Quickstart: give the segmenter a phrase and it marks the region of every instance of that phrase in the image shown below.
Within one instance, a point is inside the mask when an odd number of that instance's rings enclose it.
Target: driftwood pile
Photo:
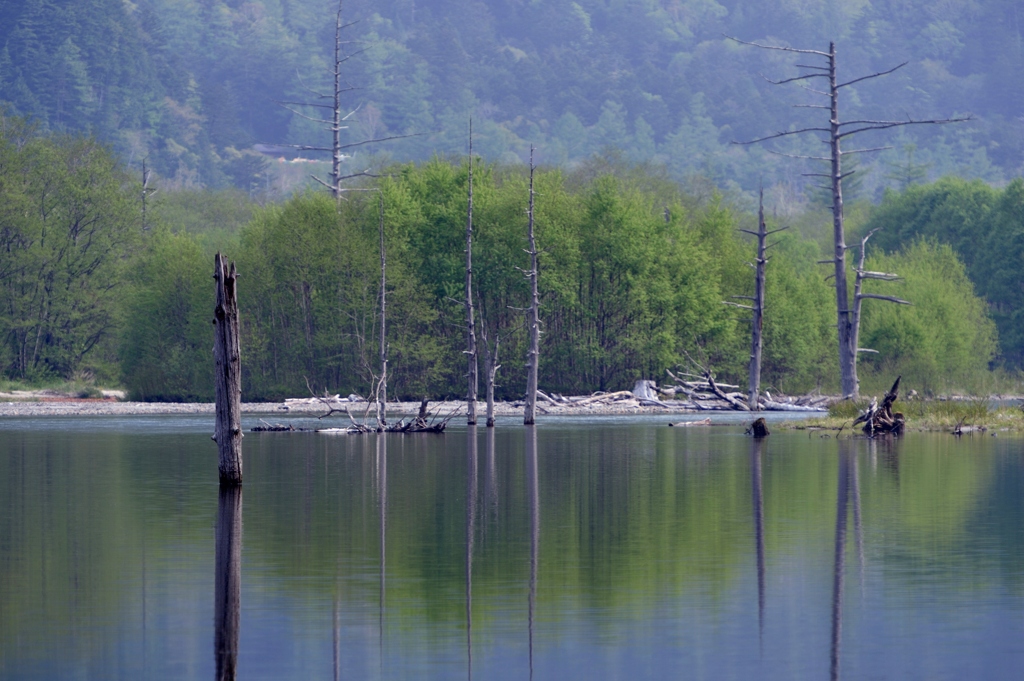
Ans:
[[[631,391],[599,392],[585,396],[568,397],[538,390],[538,399],[554,407],[582,408],[600,405],[624,408],[647,407],[658,407],[668,410],[691,411],[749,411],[746,395],[736,391],[739,386],[716,382],[710,372],[697,380],[687,380],[669,372],[670,376],[675,380],[675,385],[659,386],[652,380],[638,380]],[[825,411],[829,398],[825,396],[775,397],[766,392],[759,400],[759,410],[790,411]],[[664,401],[663,397],[673,398]]]
[[[333,428],[317,429],[318,433],[352,434],[378,432],[393,433],[443,433],[449,421],[457,414],[457,409],[438,421],[436,413],[430,414],[428,408],[428,400],[422,399],[419,409],[418,415],[413,419],[407,422],[403,419],[391,424],[385,424],[379,417],[373,421],[368,417],[370,406],[366,408],[362,423],[356,421],[347,407],[340,409],[332,408],[329,402],[325,401],[329,411],[317,418],[322,419],[335,413],[340,412],[346,414],[350,421],[350,425],[342,428]]]
[[[893,404],[898,397],[901,375],[895,381],[889,391],[884,396],[880,406],[877,397],[873,398],[868,408],[857,417],[853,424],[854,426],[863,423],[862,431],[871,437],[880,434],[892,434],[901,435],[905,427],[905,416],[901,413],[892,411]]]
[[[746,395],[738,391],[739,386],[721,383],[717,383],[710,372],[704,372],[702,377],[693,376],[691,381],[668,370],[668,374],[674,381],[676,385],[659,388],[659,393],[675,396],[684,394],[686,401],[675,400],[689,409],[704,410],[751,411]],[[826,411],[829,398],[825,396],[808,395],[795,397],[777,395],[773,398],[769,391],[758,397],[758,410],[767,411]]]
[[[605,406],[613,405],[622,408],[632,408],[644,406],[659,407],[666,409],[682,409],[686,407],[681,403],[671,402],[667,403],[660,400],[659,391],[653,381],[642,380],[637,381],[632,391],[627,390],[611,392],[598,391],[590,395],[566,397],[556,393],[547,393],[538,389],[537,394],[539,400],[557,407],[574,407],[579,408],[596,406],[600,405]]]

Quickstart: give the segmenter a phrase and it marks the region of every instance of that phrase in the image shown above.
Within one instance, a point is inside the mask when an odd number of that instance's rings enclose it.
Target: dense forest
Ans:
[[[867,268],[901,275],[896,282],[868,281],[867,293],[907,298],[911,307],[866,301],[859,345],[878,352],[859,357],[866,390],[900,372],[913,388],[929,393],[962,386],[981,390],[993,376],[1012,377],[1024,366],[1024,320],[1018,263],[1024,243],[1024,140],[1024,36],[1018,4],[1007,0],[931,3],[854,0],[810,3],[695,0],[482,0],[344,2],[342,83],[347,116],[341,142],[398,136],[387,143],[353,147],[344,168],[375,174],[340,204],[318,190],[310,176],[327,177],[327,155],[288,146],[330,143],[317,108],[302,105],[331,87],[337,0],[88,0],[31,0],[0,5],[0,277],[5,303],[0,318],[0,369],[11,380],[85,379],[121,383],[143,399],[208,399],[212,253],[223,248],[241,270],[246,395],[255,400],[322,390],[366,392],[378,344],[378,202],[383,197],[389,280],[392,395],[461,395],[463,244],[467,183],[467,122],[473,118],[478,160],[475,254],[481,328],[501,343],[500,396],[522,394],[524,353],[526,157],[536,144],[543,334],[541,387],[564,392],[618,388],[694,361],[741,381],[749,348],[749,317],[722,302],[751,293],[753,247],[737,229],[753,227],[756,191],[763,183],[770,223],[792,228],[777,235],[768,272],[763,385],[777,391],[836,390],[836,300],[820,260],[831,252],[830,196],[814,185],[820,139],[784,137],[762,146],[730,144],[818,123],[810,92],[767,82],[799,74],[798,60],[729,39],[824,49],[834,39],[843,80],[907,65],[843,91],[842,120],[969,117],[963,124],[897,128],[865,135],[860,146],[884,148],[843,161],[848,245],[871,232]]]
[[[464,390],[463,271],[468,165],[465,159],[390,165],[386,174],[340,203],[325,192],[311,190],[262,207],[240,192],[182,191],[153,195],[143,221],[141,183],[108,148],[86,137],[41,134],[20,119],[0,118],[0,285],[5,303],[0,316],[0,363],[7,378],[33,382],[74,377],[122,383],[137,397],[147,399],[209,399],[212,393],[212,250],[224,247],[239,266],[246,399],[305,395],[308,389],[366,393],[378,348],[379,233],[381,196],[387,254],[392,395],[460,396]],[[568,393],[628,387],[638,378],[663,378],[667,369],[697,361],[734,380],[745,376],[750,316],[722,302],[751,292],[753,246],[737,230],[755,218],[716,195],[690,195],[661,169],[631,164],[614,155],[592,158],[573,171],[543,168],[536,175],[543,333],[540,371],[542,388]],[[971,244],[1021,242],[1021,180],[997,191],[977,181],[945,180],[887,195],[881,206],[850,210],[859,231],[891,223],[868,258],[868,268],[901,274],[899,282],[869,282],[914,302],[911,307],[866,303],[860,343],[879,352],[861,361],[866,389],[902,373],[907,384],[925,393],[984,383],[990,366],[1012,369],[1019,367],[1018,260],[1009,248],[984,262],[956,238],[965,209],[976,217]],[[763,385],[775,391],[836,390],[835,297],[818,261],[825,249],[814,226],[827,223],[827,215],[809,213],[777,236],[768,270]],[[517,397],[524,391],[526,230],[527,174],[521,165],[489,164],[474,173],[474,255],[480,329],[501,341],[500,397]]]
[[[724,36],[820,49],[837,41],[841,76],[850,78],[910,62],[893,75],[855,86],[844,101],[843,115],[850,118],[939,117],[972,113],[970,124],[908,130],[869,141],[893,148],[862,160],[860,178],[846,190],[877,201],[884,190],[952,174],[1000,183],[1019,175],[1024,165],[1024,11],[1016,0],[953,1],[623,0],[431,0],[352,0],[344,5],[347,48],[360,54],[345,63],[351,138],[418,133],[375,150],[386,159],[423,162],[435,154],[464,154],[466,119],[477,120],[477,150],[486,161],[510,164],[524,161],[530,143],[538,145],[541,163],[568,169],[606,147],[620,148],[629,159],[663,166],[679,182],[705,178],[724,190],[754,191],[762,178],[769,187],[769,204],[780,211],[814,197],[803,175],[809,168],[761,148],[730,145],[810,120],[815,112],[792,107],[812,96],[795,86],[774,88],[759,75],[781,78],[797,73],[794,60],[735,44]],[[272,144],[324,143],[323,129],[275,102],[310,100],[310,91],[328,87],[336,0],[26,0],[0,4],[0,99],[12,114],[29,117],[46,130],[90,133],[109,145],[135,173],[144,159],[163,177],[162,187],[237,187],[254,194],[285,195],[317,165],[281,163],[295,155]],[[774,147],[797,154],[816,148],[813,140]]]

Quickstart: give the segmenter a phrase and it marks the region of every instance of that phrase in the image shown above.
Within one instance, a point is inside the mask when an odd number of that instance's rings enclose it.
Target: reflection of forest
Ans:
[[[774,434],[755,455],[748,440],[732,432],[639,427],[552,428],[538,427],[534,446],[523,428],[480,431],[480,448],[457,432],[441,437],[389,437],[384,445],[375,435],[332,439],[300,435],[248,437],[244,589],[272,589],[281,597],[319,598],[345,612],[364,605],[380,612],[379,639],[427,621],[464,627],[470,654],[478,634],[508,613],[494,610],[512,584],[521,596],[523,636],[536,609],[550,623],[568,610],[615,608],[618,618],[643,618],[667,597],[690,593],[714,600],[761,567],[760,592],[771,610],[772,564],[782,557],[834,545],[838,478],[843,456],[855,462],[857,500],[849,499],[851,520],[863,529],[871,560],[907,566],[927,561],[931,576],[967,560],[974,571],[993,570],[1015,589],[1021,588],[1014,560],[1021,552],[1020,462],[1007,456],[1014,444],[986,437],[970,441],[914,434],[897,443],[834,440],[789,433]],[[175,585],[210,589],[217,501],[215,462],[207,434],[138,436],[124,434],[6,431],[0,457],[0,653],[7,660],[19,639],[19,656],[47,653],[44,632],[59,637],[68,656],[88,658],[104,633],[90,623],[115,620],[134,631],[153,626]],[[971,542],[985,542],[987,552],[967,554]],[[893,579],[914,579],[910,569],[895,572]],[[846,555],[865,553],[858,540]]]

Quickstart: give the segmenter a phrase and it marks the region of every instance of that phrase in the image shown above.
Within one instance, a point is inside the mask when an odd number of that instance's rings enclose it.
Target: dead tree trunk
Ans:
[[[531,145],[529,186],[528,227],[528,237],[531,265],[527,275],[530,282],[531,296],[531,303],[529,311],[529,346],[527,368],[527,389],[524,410],[524,425],[531,425],[535,423],[538,382],[539,344],[540,332],[538,283],[538,253],[534,229],[535,225],[534,206],[535,199],[534,188],[534,174],[533,149]]]
[[[498,362],[498,358],[500,343],[500,336],[496,333],[493,347],[490,345],[486,330],[486,325],[482,317],[481,323],[482,337],[484,343],[485,361],[486,409],[486,426],[491,428],[495,426],[494,409],[494,396],[496,375],[501,366]]]
[[[142,220],[142,230],[146,232],[149,228],[147,208],[148,198],[157,192],[157,189],[151,189],[149,185],[152,175],[152,171],[147,168],[146,159],[142,160],[142,185],[141,198]]]
[[[763,339],[762,341],[762,331],[765,297],[765,278],[767,229],[764,217],[763,190],[760,192],[759,205],[757,241],[757,256],[755,262],[755,291],[753,304],[752,337],[752,345],[749,369],[748,392],[748,406],[753,411],[758,410]]]
[[[379,194],[379,228],[381,277],[380,292],[380,357],[381,375],[379,381],[377,393],[378,413],[378,426],[381,430],[386,427],[387,378],[388,348],[386,338],[386,252],[384,232],[384,216],[383,195]]]
[[[295,115],[323,126],[331,132],[332,143],[330,147],[299,144],[279,144],[263,145],[275,152],[280,148],[288,148],[300,151],[327,152],[331,154],[331,174],[329,183],[314,175],[312,179],[327,188],[338,201],[347,190],[343,183],[348,179],[374,176],[368,169],[343,174],[342,163],[346,157],[345,150],[374,143],[417,136],[413,134],[394,135],[343,143],[341,131],[347,129],[346,122],[355,114],[359,107],[345,113],[342,100],[344,93],[357,89],[343,80],[342,65],[357,54],[344,54],[342,32],[351,25],[342,23],[343,0],[339,0],[336,15],[333,65],[330,72],[333,88],[331,93],[324,93],[302,85],[317,100],[312,102],[300,101],[280,101],[276,102]],[[291,106],[316,110],[328,109],[332,113],[329,119],[304,113]],[[327,105],[324,100],[332,102]]]
[[[478,365],[472,293],[472,245],[473,223],[473,179],[472,122],[470,118],[469,129],[468,204],[467,215],[466,238],[465,302],[466,313],[468,374],[467,405],[467,425],[476,425],[477,419]]]
[[[236,284],[237,275],[234,263],[229,268],[226,259],[218,252],[215,257],[216,304],[214,314],[215,337],[214,342],[216,419],[214,439],[218,443],[219,459],[219,475],[221,484],[242,484],[241,381],[240,360],[239,325]]]
[[[754,265],[755,273],[755,296],[733,296],[731,297],[750,300],[752,305],[745,305],[726,301],[726,304],[752,311],[752,346],[749,364],[748,399],[748,406],[751,411],[759,410],[759,397],[763,339],[763,320],[765,305],[765,271],[768,258],[765,253],[771,246],[766,243],[768,236],[788,228],[786,227],[768,231],[764,217],[763,188],[760,194],[757,232],[745,229],[738,230],[757,237],[757,252]]]
[[[862,301],[866,298],[883,300],[904,305],[911,305],[910,302],[896,297],[865,293],[862,290],[864,280],[871,279],[886,281],[896,281],[900,279],[897,274],[871,271],[865,270],[866,243],[877,230],[872,230],[861,239],[859,260],[855,273],[854,304],[852,315],[853,336],[851,340],[853,347],[857,348],[857,353],[877,353],[877,350],[859,347],[859,335]]]
[[[859,333],[859,317],[854,313],[849,296],[845,256],[846,250],[843,215],[842,180],[855,171],[842,172],[842,155],[882,150],[890,147],[865,148],[843,151],[840,144],[844,139],[863,132],[913,125],[950,123],[969,120],[969,117],[921,120],[909,119],[901,121],[883,120],[854,120],[841,122],[839,116],[839,94],[841,89],[866,80],[889,74],[904,66],[906,62],[886,71],[878,72],[840,83],[837,76],[836,43],[830,43],[828,52],[750,43],[733,38],[736,42],[765,49],[797,53],[810,60],[821,59],[821,64],[797,64],[798,68],[808,70],[795,77],[770,82],[777,85],[819,78],[828,80],[828,91],[810,90],[828,98],[828,105],[797,105],[805,108],[828,109],[830,113],[829,125],[804,128],[777,133],[739,144],[753,144],[792,135],[807,133],[826,133],[831,156],[795,156],[798,158],[829,162],[829,173],[805,173],[806,176],[829,179],[830,185],[821,188],[831,191],[832,201],[834,249],[833,258],[823,262],[833,264],[837,306],[837,322],[839,359],[842,395],[856,397],[860,391],[857,375],[857,340]],[[881,296],[866,296],[887,299]]]

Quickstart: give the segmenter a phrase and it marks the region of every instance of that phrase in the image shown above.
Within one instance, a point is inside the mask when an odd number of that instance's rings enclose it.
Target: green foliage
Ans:
[[[684,361],[684,350],[699,351],[727,374],[734,366],[735,322],[720,310],[722,278],[743,260],[730,212],[718,203],[703,209],[688,209],[674,202],[666,222],[661,196],[637,181],[607,176],[568,181],[560,172],[537,172],[537,238],[542,249],[540,281],[544,326],[541,371],[546,389],[568,392],[627,387],[638,377],[664,375],[664,370]],[[239,269],[250,283],[240,299],[246,326],[249,391],[260,396],[304,392],[303,375],[318,389],[366,392],[377,366],[379,278],[376,195],[357,195],[339,209],[325,195],[309,194],[261,212],[243,232]],[[468,167],[437,159],[421,166],[402,166],[381,184],[387,233],[391,394],[460,395],[465,371],[463,318],[464,244]],[[521,363],[526,341],[520,309],[527,305],[528,294],[521,268],[525,268],[527,177],[521,168],[482,166],[474,174],[474,262],[478,315],[491,340],[501,336],[501,394],[513,398],[522,392],[525,378]]]
[[[122,379],[132,399],[166,401],[212,401],[214,368],[211,350],[211,322],[214,304],[213,287],[209,285],[212,271],[212,258],[206,257],[196,240],[188,234],[174,234],[165,229],[159,229],[148,236],[145,251],[132,268],[132,280],[124,298],[124,313],[120,351]]]
[[[988,318],[984,301],[978,298],[963,266],[949,246],[917,241],[899,253],[869,258],[868,269],[898,273],[904,280],[898,284],[866,282],[866,292],[894,294],[914,304],[906,306],[871,300],[864,301],[860,339],[860,346],[878,350],[879,354],[861,355],[860,366],[885,376],[904,375],[904,384],[931,393],[962,382],[971,375],[986,371],[996,349],[996,325]]]
[[[235,189],[213,191],[192,189],[188,190],[158,192],[150,201],[149,222],[167,226],[174,232],[185,232],[196,237],[207,253],[212,254],[218,250],[227,252],[236,249],[240,229],[251,220],[258,205],[243,191]]]
[[[949,244],[966,266],[966,271],[976,290],[986,301],[999,333],[999,362],[1011,369],[1020,368],[1024,362],[1024,297],[1020,285],[1020,264],[1024,259],[1024,180],[1016,179],[1000,191],[976,180],[970,182],[956,178],[945,178],[933,184],[912,187],[900,194],[890,192],[864,225],[864,229],[880,229],[873,242],[891,251],[922,237]]]
[[[785,232],[770,238],[779,244],[772,248],[766,271],[766,309],[764,323],[762,385],[794,395],[814,388],[835,389],[839,372],[835,336],[835,292],[823,282],[822,267],[817,265],[818,251],[814,243],[799,240],[794,234]]]
[[[0,117],[0,284],[4,302],[0,315],[0,361],[3,373],[12,378],[37,380],[50,376],[68,377],[81,368],[106,373],[112,356],[112,340],[115,335],[117,297],[128,256],[138,247],[141,230],[129,183],[110,151],[91,139],[60,136],[36,137],[19,120]]]
[[[947,4],[938,9],[924,0],[901,3],[721,3],[710,0],[679,0],[675,2],[545,2],[518,9],[496,0],[407,3],[403,0],[345,3],[345,19],[360,20],[346,31],[345,40],[363,43],[367,52],[344,64],[344,79],[358,89],[343,106],[355,112],[343,133],[346,142],[410,133],[430,134],[391,142],[386,148],[401,160],[425,160],[435,153],[463,153],[465,120],[472,114],[479,125],[478,152],[493,163],[523,160],[534,142],[544,163],[574,166],[608,145],[625,150],[631,159],[664,165],[679,179],[703,174],[719,185],[755,189],[760,179],[785,184],[802,169],[761,149],[728,144],[807,124],[817,112],[794,111],[787,93],[761,80],[759,73],[781,77],[797,75],[794,60],[729,42],[723,35],[820,49],[838,41],[841,73],[852,76],[911,62],[906,69],[852,90],[842,107],[850,119],[889,119],[907,110],[919,118],[971,111],[977,116],[969,125],[930,127],[903,132],[894,151],[864,163],[863,183],[869,196],[888,184],[904,188],[932,174],[958,173],[997,181],[1018,172],[1022,144],[1017,118],[1024,107],[1022,56],[1013,0]],[[268,187],[266,167],[251,148],[257,143],[327,144],[325,128],[274,103],[308,100],[309,90],[329,90],[335,0],[240,2],[220,0],[49,0],[7,3],[0,10],[0,100],[50,130],[93,131],[136,167],[142,158],[177,187]],[[778,149],[799,155],[818,155],[810,138]],[[323,111],[307,106],[300,113],[317,120]],[[905,154],[909,144],[918,146],[917,161]],[[847,185],[849,199],[860,174]]]

